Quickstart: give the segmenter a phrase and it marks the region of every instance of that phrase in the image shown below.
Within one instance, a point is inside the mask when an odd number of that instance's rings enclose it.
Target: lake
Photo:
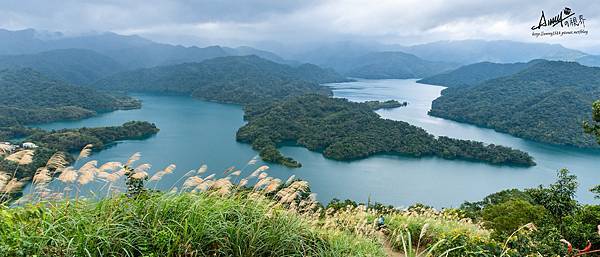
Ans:
[[[396,99],[410,103],[407,107],[377,111],[383,118],[401,120],[423,128],[433,134],[480,141],[513,147],[531,153],[538,165],[528,168],[490,165],[483,163],[455,160],[446,160],[434,157],[420,158],[381,155],[350,162],[328,160],[319,153],[312,152],[300,147],[288,146],[281,148],[283,154],[290,156],[302,163],[303,168],[291,169],[270,163],[269,174],[286,180],[290,175],[309,181],[312,189],[324,204],[333,198],[351,199],[365,203],[368,199],[400,207],[419,202],[437,207],[458,207],[464,200],[477,201],[489,194],[503,189],[532,187],[554,182],[558,168],[567,168],[579,177],[580,186],[577,197],[581,201],[588,203],[599,203],[587,189],[600,182],[600,151],[553,146],[521,139],[480,127],[429,116],[427,112],[431,106],[431,101],[438,97],[443,87],[419,84],[412,80],[359,80],[355,82],[327,84],[334,89],[334,96],[356,101]],[[134,152],[142,152],[142,158],[139,163],[146,162],[153,165],[154,172],[172,163],[178,164],[175,173],[163,178],[156,188],[167,189],[182,182],[178,179],[188,171],[206,163],[211,171],[219,175],[230,166],[243,168],[243,175],[251,173],[260,163],[249,166],[245,164],[258,154],[249,145],[235,142],[235,134],[238,128],[244,124],[242,107],[203,101],[181,96],[141,95],[132,95],[144,102],[140,110],[117,111],[78,121],[43,124],[39,128],[50,129],[106,126],[118,125],[131,120],[141,120],[155,123],[161,130],[156,136],[145,140],[123,141],[90,157],[102,163],[109,161],[124,161]]]

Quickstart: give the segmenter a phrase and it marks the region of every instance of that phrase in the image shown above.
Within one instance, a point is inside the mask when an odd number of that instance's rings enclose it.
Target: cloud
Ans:
[[[65,0],[61,1],[7,0],[0,7],[0,27],[12,29],[30,28],[62,31],[77,33],[93,31],[112,31],[128,34],[139,34],[157,41],[185,44],[198,44],[255,45],[267,41],[280,42],[284,44],[301,44],[313,42],[351,40],[376,41],[386,43],[413,44],[439,40],[478,39],[496,40],[501,39],[536,42],[545,41],[583,49],[594,49],[600,41],[600,32],[596,32],[600,10],[600,2],[591,0],[561,2],[548,0],[540,1],[504,0],[500,1],[459,0],[454,1],[434,0],[385,0],[377,1],[355,0],[340,1],[328,0],[295,0],[291,1],[269,0],[236,1],[232,0],[171,0],[167,1],[151,0],[113,0],[87,1]],[[552,16],[566,6],[587,17],[586,27],[590,32],[589,36],[542,39],[532,37],[530,27],[536,23],[542,10]]]

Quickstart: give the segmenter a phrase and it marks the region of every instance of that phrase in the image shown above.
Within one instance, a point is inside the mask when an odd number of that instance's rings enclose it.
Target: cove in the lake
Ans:
[[[528,152],[534,157],[537,165],[531,168],[500,166],[457,160],[445,160],[433,157],[419,158],[396,156],[377,156],[350,162],[344,162],[325,159],[321,154],[299,147],[287,146],[282,148],[282,153],[302,162],[303,168],[291,169],[278,165],[270,165],[269,174],[286,180],[292,174],[310,182],[312,190],[318,193],[319,201],[326,202],[333,198],[348,198],[365,202],[369,199],[397,206],[406,206],[419,202],[438,207],[456,207],[465,200],[472,201],[479,200],[489,194],[503,189],[532,187],[553,182],[558,169],[567,168],[577,175],[580,183],[578,199],[586,203],[596,201],[588,189],[600,182],[600,151],[547,145],[517,138],[487,129],[433,117],[427,115],[432,100],[438,97],[443,87],[419,84],[412,80],[359,80],[355,82],[330,84],[336,97],[343,97],[355,101],[396,99],[410,103],[407,107],[377,111],[381,116],[389,119],[402,120],[423,128],[435,135],[443,135],[463,139],[468,139],[509,146]],[[249,146],[235,141],[235,132],[244,123],[241,106],[208,102],[180,96],[133,95],[143,101],[142,109],[108,113],[84,120],[40,125],[43,129],[53,129],[118,125],[130,120],[141,120],[155,123],[161,130],[157,135],[147,140],[135,141],[125,141],[91,156],[101,163],[109,161],[124,161],[134,152],[142,152],[142,162],[152,163],[154,172],[172,163],[178,164],[175,173],[163,178],[157,188],[171,188],[183,174],[204,164],[208,164],[209,170],[220,175],[230,166],[245,167],[243,175],[247,175],[262,163],[246,167],[247,162],[258,154]]]

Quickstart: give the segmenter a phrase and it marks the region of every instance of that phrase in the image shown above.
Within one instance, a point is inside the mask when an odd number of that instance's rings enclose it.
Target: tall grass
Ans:
[[[308,183],[290,178],[285,183],[268,175],[266,166],[257,167],[248,177],[240,178],[242,172],[232,167],[223,172],[225,178],[216,178],[216,174],[205,175],[209,168],[204,164],[197,170],[192,170],[179,179],[185,185],[180,189],[173,187],[168,194],[148,189],[145,183],[159,183],[162,177],[172,174],[176,166],[173,164],[152,174],[149,164],[133,165],[142,157],[138,152],[123,163],[111,162],[99,165],[97,161],[87,161],[79,169],[64,163],[64,155],[59,153],[50,159],[47,165],[40,168],[34,177],[31,192],[10,207],[0,204],[0,256],[385,256],[378,240],[338,229],[325,228],[317,223],[321,211],[314,195],[309,193]],[[91,199],[79,198],[80,189],[91,183],[105,184],[102,188],[109,188],[104,199]],[[87,158],[91,150],[89,144],[79,154],[76,163]],[[4,172],[2,190],[6,193],[12,176]],[[30,154],[19,153],[12,161],[19,161]],[[50,188],[50,183],[61,184],[63,189]],[[247,166],[256,164],[251,161]]]
[[[81,168],[67,165],[63,154],[57,153],[35,174],[31,192],[10,207],[0,204],[0,256],[385,256],[386,251],[404,252],[405,256],[500,256],[507,249],[490,239],[488,231],[452,212],[421,209],[368,208],[363,205],[324,209],[311,191],[307,182],[291,177],[285,181],[268,175],[269,166],[251,167],[258,162],[254,158],[238,171],[235,167],[227,168],[219,179],[205,164],[182,175],[167,193],[154,190],[165,176],[173,176],[176,165],[172,164],[159,171],[152,171],[149,164],[136,164],[142,156],[137,152],[123,162],[110,162],[102,164],[92,160],[85,162],[92,149],[88,144],[80,153],[75,164],[82,162]],[[97,184],[99,199],[80,198],[79,192],[91,184]],[[0,173],[0,193],[15,192],[7,187],[14,178],[7,173]],[[386,218],[385,234],[378,230],[374,220],[383,214]],[[30,153],[11,154],[6,152],[5,156],[13,156],[12,161],[28,161]],[[415,235],[409,231],[422,231]]]
[[[338,230],[326,230],[312,224],[301,217],[282,208],[273,208],[269,200],[252,198],[245,195],[226,197],[205,193],[193,193],[173,194],[156,193],[138,198],[117,196],[96,202],[81,201],[77,202],[44,203],[0,210],[0,255],[5,256],[206,256],[385,256],[380,246],[376,241]]]

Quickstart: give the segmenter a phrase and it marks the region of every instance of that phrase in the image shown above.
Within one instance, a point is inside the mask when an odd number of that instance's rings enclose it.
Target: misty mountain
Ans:
[[[499,63],[483,62],[462,66],[457,69],[447,72],[427,77],[418,81],[418,83],[443,86],[448,87],[457,87],[475,85],[487,80],[498,78],[515,74],[523,70],[532,65],[546,61],[544,60],[534,60],[527,63]]]
[[[200,62],[212,58],[236,55],[256,55],[277,62],[287,62],[276,54],[248,47],[229,48],[220,46],[198,47],[194,46],[190,47],[158,43],[135,35],[127,36],[109,32],[74,36],[66,36],[60,33],[42,32],[31,29],[12,31],[0,29],[0,55],[34,54],[46,51],[61,49],[83,49],[92,50],[112,58],[125,69],[131,69],[151,67],[162,65],[170,65],[191,62]]]
[[[424,59],[434,61],[451,62],[467,64],[481,62],[511,63],[518,62],[527,62],[534,59],[565,60],[571,61],[587,55],[583,52],[566,48],[558,44],[534,43],[530,43],[500,40],[501,41],[465,40],[459,41],[439,41],[430,43],[411,46],[400,48],[405,52],[413,54]]]
[[[330,88],[318,84],[323,83],[344,81],[345,78],[331,70],[325,70],[313,65],[308,64],[294,67],[274,62],[255,56],[229,56],[216,58],[197,63],[187,63],[175,65],[141,69],[119,73],[99,81],[95,86],[101,89],[109,89],[139,92],[165,92],[190,95],[202,99],[243,104],[265,100],[271,100],[309,93],[331,94]]]
[[[440,62],[435,62],[424,60],[413,55],[401,52],[374,52],[353,59],[351,63],[353,67],[349,70],[343,73],[348,76],[371,79],[395,79],[420,78],[447,71],[457,67],[455,64]]]
[[[576,59],[576,63],[577,62],[583,65],[587,66],[600,67],[600,55],[587,55]]]
[[[10,55],[6,55],[0,56],[0,69],[15,68],[31,68],[40,72],[49,77],[79,85],[89,84],[101,78],[124,70],[123,66],[118,63],[109,57],[90,50],[80,49],[59,49],[32,54]]]
[[[375,79],[391,79],[420,78],[447,71],[458,66],[452,63],[434,62],[424,60],[414,55],[402,52],[388,50],[394,47],[378,44],[359,43],[355,42],[347,41],[323,45],[314,49],[294,56],[297,59],[304,62],[314,63],[322,67],[331,68],[342,74],[352,77]]]
[[[585,134],[581,125],[583,120],[587,120],[592,116],[591,103],[600,98],[600,68],[583,66],[575,62],[551,61],[538,62],[515,74],[485,81],[477,85],[460,87],[452,87],[444,90],[441,97],[433,101],[430,115],[470,123],[490,128],[524,138],[547,143],[587,147],[598,147],[592,136]]]

